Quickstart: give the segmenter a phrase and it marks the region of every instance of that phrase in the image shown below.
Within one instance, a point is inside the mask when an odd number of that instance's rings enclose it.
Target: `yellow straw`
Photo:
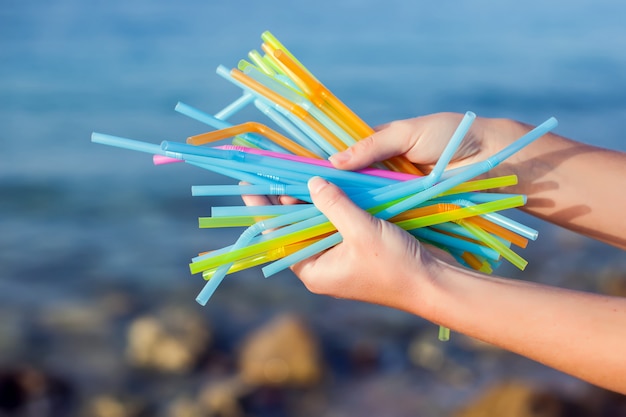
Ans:
[[[290,245],[280,247],[272,249],[264,253],[258,254],[254,256],[236,261],[229,269],[228,274],[234,273],[246,269],[250,268],[285,257],[305,247],[322,239],[322,237],[309,240]],[[204,271],[202,275],[205,280],[209,280],[218,268]]]
[[[456,222],[465,228],[488,246],[498,252],[506,259],[521,270],[524,270],[528,262],[509,248],[496,238],[474,224],[463,219],[456,220]]]
[[[486,213],[508,209],[524,205],[524,199],[521,195],[490,202],[443,212],[413,219],[396,222],[396,225],[406,230],[410,230],[433,225],[484,214]]]
[[[440,196],[445,196],[454,194],[478,191],[515,185],[518,183],[518,179],[516,175],[506,175],[508,176],[503,176],[478,180],[468,181],[457,186],[439,195]]]

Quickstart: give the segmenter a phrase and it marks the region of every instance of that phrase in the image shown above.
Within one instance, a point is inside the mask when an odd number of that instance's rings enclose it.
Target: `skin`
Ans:
[[[292,269],[311,292],[383,305],[406,311],[457,331],[522,355],[601,387],[626,394],[626,357],[623,352],[626,345],[626,299],[565,289],[482,274],[456,266],[438,252],[421,244],[410,235],[392,224],[373,217],[353,204],[340,189],[317,176],[308,182],[314,204],[325,214],[343,236],[343,242],[320,254],[294,265]],[[527,194],[528,202],[524,208],[529,214],[626,250],[626,221],[622,220],[621,212],[626,206],[626,193],[620,192],[626,173],[626,154],[582,144],[554,134],[547,134],[490,172],[490,176],[517,174],[520,182],[516,187],[507,187],[505,192]],[[431,169],[462,117],[458,114],[443,113],[392,122],[344,152],[336,154],[330,159],[336,168],[350,170],[362,168],[395,155],[404,155],[426,173]],[[450,165],[459,166],[485,159],[529,131],[531,127],[512,120],[477,118]],[[246,203],[252,205],[273,203],[262,196],[245,196]],[[285,204],[295,203],[293,199],[284,197],[279,202]]]

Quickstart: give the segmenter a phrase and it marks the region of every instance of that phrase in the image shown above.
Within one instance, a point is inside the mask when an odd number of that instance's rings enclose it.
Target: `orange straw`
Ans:
[[[506,240],[519,247],[526,248],[529,240],[519,235],[480,216],[474,216],[465,219],[468,221],[480,227],[486,231]],[[448,203],[438,203],[435,204],[406,211],[390,219],[391,222],[398,222],[436,214],[449,211],[460,209],[461,207],[457,205]],[[477,243],[482,243],[478,240]]]
[[[512,243],[521,248],[526,248],[528,243],[527,239],[515,233],[510,230],[496,224],[484,218],[479,216],[468,218],[464,220],[473,223],[481,228],[486,231],[496,235]]]
[[[454,204],[446,203],[439,203],[431,205],[408,210],[388,220],[394,223],[402,221],[409,220],[417,218],[454,210],[461,208],[460,206]]]
[[[266,137],[278,145],[283,147],[296,155],[318,159],[321,158],[312,152],[272,129],[260,123],[254,122],[247,122],[239,125],[189,137],[186,142],[193,145],[201,145],[217,141],[242,134],[249,133],[256,133]]]
[[[335,96],[321,83],[314,78],[304,69],[296,63],[284,52],[278,49],[273,51],[273,54],[268,53],[268,56],[272,56],[286,68],[289,70],[290,77],[302,90],[309,98],[309,99],[347,132],[353,136],[355,140],[360,140],[373,134],[374,130],[369,126]],[[411,162],[402,157],[393,157],[383,163],[391,169],[416,175],[424,175]],[[266,52],[272,52],[270,47],[266,46]]]
[[[243,73],[236,69],[231,69],[231,76],[238,81],[280,106],[286,109],[302,120],[306,123],[321,136],[332,146],[336,149],[340,151],[347,149],[347,145],[340,140],[330,132],[318,121],[303,108],[299,106]]]

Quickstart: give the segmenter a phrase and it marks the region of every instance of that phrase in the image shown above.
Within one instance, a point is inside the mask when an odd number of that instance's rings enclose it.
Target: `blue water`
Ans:
[[[89,143],[92,130],[149,141],[180,140],[207,128],[174,112],[178,100],[214,113],[237,97],[239,92],[213,72],[220,63],[231,67],[251,49],[260,47],[260,34],[269,28],[335,93],[372,125],[439,111],[473,111],[481,116],[515,118],[535,125],[553,115],[561,121],[557,132],[588,143],[626,151],[626,2],[602,0],[528,0],[523,2],[366,0],[297,2],[164,1],[3,0],[0,10],[0,266],[0,304],[26,307],[70,299],[77,300],[93,296],[93,283],[137,283],[145,288],[159,285],[199,287],[198,278],[188,278],[186,261],[197,252],[231,243],[234,234],[197,231],[195,217],[208,214],[211,200],[191,200],[189,186],[224,180],[190,167],[154,167],[147,156]],[[584,268],[625,270],[623,253],[540,224],[542,238],[527,253],[536,278],[560,282],[553,274]],[[239,121],[260,117],[251,110],[238,115]],[[540,243],[557,241],[557,247]]]

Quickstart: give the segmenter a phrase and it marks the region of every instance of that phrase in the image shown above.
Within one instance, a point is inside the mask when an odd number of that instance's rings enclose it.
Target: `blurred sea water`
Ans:
[[[122,287],[144,294],[147,304],[166,299],[171,289],[200,290],[200,278],[188,276],[187,260],[197,252],[231,244],[237,232],[198,231],[196,217],[205,216],[212,205],[238,204],[238,200],[190,198],[190,185],[224,182],[223,178],[186,166],[153,167],[148,156],[90,143],[90,133],[96,131],[153,142],[182,139],[209,129],[173,111],[179,100],[214,114],[239,95],[239,91],[214,73],[217,65],[235,66],[251,49],[260,48],[260,33],[270,29],[318,78],[371,125],[441,111],[473,111],[480,116],[513,118],[536,125],[553,115],[559,119],[558,133],[594,145],[626,151],[626,24],[626,3],[606,0],[492,2],[485,0],[463,2],[385,1],[250,2],[114,0],[105,2],[4,0],[0,12],[0,311],[26,315],[51,310],[65,303],[88,304],[104,289]],[[626,270],[626,259],[621,251],[520,215],[520,219],[539,229],[541,237],[522,254],[531,262],[525,273],[504,266],[499,274],[596,291],[595,277]],[[320,325],[317,309],[330,303],[329,314],[349,316],[353,310],[366,317],[405,322],[415,319],[374,307],[325,300],[307,293],[289,272],[273,280],[262,280],[258,270],[241,274],[225,282],[223,300],[219,291],[206,310],[208,315],[229,310],[229,303],[240,294],[251,305],[239,308],[256,318],[226,318],[244,327],[276,311],[293,308]],[[527,372],[547,373],[565,386],[573,381],[538,366]],[[233,120],[263,119],[252,110],[245,110]],[[5,358],[5,362],[29,360],[26,354]]]

